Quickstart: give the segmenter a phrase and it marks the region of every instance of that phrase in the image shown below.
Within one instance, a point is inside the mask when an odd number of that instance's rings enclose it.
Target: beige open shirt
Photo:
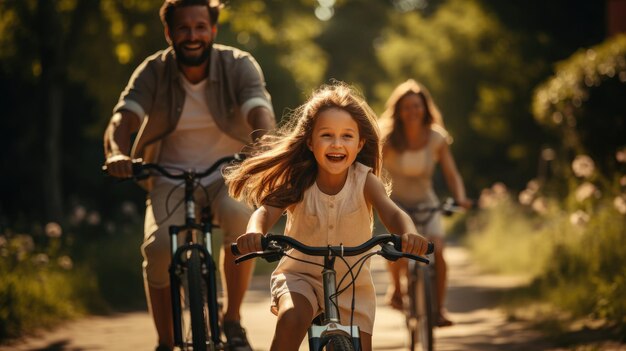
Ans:
[[[143,158],[145,162],[157,162],[160,149],[160,140],[175,129],[181,114],[184,103],[185,93],[181,83],[181,73],[177,65],[173,49],[170,47],[147,58],[134,72],[113,111],[115,113],[124,110],[130,111],[142,118],[142,123],[130,154],[131,158]],[[266,89],[263,74],[257,62],[249,53],[229,46],[214,44],[210,56],[210,64],[206,94],[209,109],[218,127],[229,136],[246,144],[251,142],[251,128],[247,121],[247,113],[257,106],[264,106],[273,111],[270,96]],[[104,138],[105,158],[110,152],[109,141]],[[143,187],[150,189],[152,184],[144,183]]]

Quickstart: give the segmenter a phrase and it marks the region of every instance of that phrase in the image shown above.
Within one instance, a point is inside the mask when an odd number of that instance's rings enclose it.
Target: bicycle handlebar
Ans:
[[[153,175],[148,171],[152,170],[156,171],[167,178],[184,180],[188,178],[197,179],[203,178],[212,173],[223,164],[233,161],[242,161],[246,156],[242,153],[237,153],[232,155],[223,157],[219,159],[212,165],[202,172],[188,171],[181,171],[178,173],[174,174],[158,164],[152,163],[143,163],[143,159],[138,159],[132,160],[133,179],[144,179]],[[107,166],[106,165],[102,166],[102,171],[107,172]]]
[[[374,236],[361,245],[350,247],[341,245],[337,246],[318,247],[306,245],[295,239],[288,236],[282,235],[268,234],[261,238],[261,246],[263,251],[249,253],[235,259],[235,263],[239,263],[257,257],[261,257],[270,262],[280,259],[284,255],[288,247],[292,247],[297,250],[305,254],[312,256],[355,256],[366,252],[377,245],[382,245],[382,250],[378,253],[389,260],[395,261],[399,258],[404,257],[423,262],[429,264],[429,260],[423,257],[409,254],[401,252],[402,242],[401,236],[393,234],[382,234]],[[236,256],[241,255],[236,243],[231,243],[231,252]],[[429,242],[426,254],[431,254],[434,250],[433,242]]]
[[[406,212],[411,213],[430,213],[441,212],[443,215],[448,216],[452,215],[454,213],[462,213],[467,210],[463,207],[458,205],[456,201],[452,198],[447,198],[436,206],[402,207]]]

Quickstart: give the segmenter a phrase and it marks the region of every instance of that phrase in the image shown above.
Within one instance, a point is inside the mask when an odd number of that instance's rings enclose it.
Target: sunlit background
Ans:
[[[387,96],[397,84],[411,77],[427,85],[442,112],[445,125],[455,140],[451,147],[469,194],[479,202],[482,209],[450,225],[452,234],[475,253],[487,270],[533,274],[529,299],[546,302],[572,316],[591,316],[625,331],[626,299],[626,35],[626,0],[539,0],[517,1],[485,0],[229,0],[221,14],[217,42],[250,51],[262,67],[278,119],[300,104],[314,88],[333,79],[344,80],[360,89],[376,112],[382,113]],[[107,180],[99,169],[103,162],[102,135],[112,109],[133,70],[147,56],[166,46],[158,13],[161,1],[119,0],[0,1],[0,272],[0,341],[31,328],[85,313],[143,306],[138,247],[141,240],[143,193],[136,185]],[[106,284],[112,279],[137,287],[120,292]],[[445,196],[442,180],[435,182]]]

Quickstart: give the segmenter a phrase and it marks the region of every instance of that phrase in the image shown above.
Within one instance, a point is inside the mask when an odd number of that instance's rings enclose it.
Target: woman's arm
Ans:
[[[454,159],[447,143],[442,143],[442,144],[439,150],[439,157],[444,177],[448,187],[452,193],[456,202],[461,206],[465,208],[471,207],[472,203],[469,199],[467,199],[463,181],[457,169]]]
[[[373,174],[369,172],[365,184],[364,193],[366,201],[373,206],[382,222],[391,233],[402,235],[402,240],[403,252],[419,255],[423,255],[426,251],[428,242],[425,238],[418,234],[416,229],[410,217],[389,198],[381,181]]]
[[[246,232],[237,238],[237,245],[241,254],[262,250],[261,243],[261,238],[278,220],[284,211],[284,209],[279,208],[266,205],[262,205],[258,209],[254,211],[249,220]]]

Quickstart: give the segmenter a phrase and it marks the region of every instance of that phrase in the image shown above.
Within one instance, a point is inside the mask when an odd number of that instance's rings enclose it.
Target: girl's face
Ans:
[[[409,125],[417,123],[420,124],[424,124],[425,117],[426,113],[426,109],[423,98],[416,94],[412,93],[403,97],[398,103],[398,110],[399,116],[402,121],[405,125]]]
[[[337,108],[331,108],[322,112],[317,116],[311,136],[307,143],[308,147],[313,153],[318,165],[318,176],[345,176],[348,169],[353,163],[364,144],[364,140],[360,139],[358,124],[349,113],[344,110]]]

